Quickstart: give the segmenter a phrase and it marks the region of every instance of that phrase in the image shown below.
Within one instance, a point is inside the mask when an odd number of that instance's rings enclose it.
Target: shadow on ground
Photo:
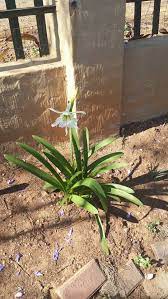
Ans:
[[[147,184],[152,183],[152,187],[148,188],[138,189],[136,191],[136,196],[142,201],[144,205],[152,207],[142,219],[138,220],[133,216],[128,214],[123,208],[129,207],[127,202],[125,205],[112,203],[107,214],[106,223],[106,235],[108,235],[109,229],[109,220],[111,215],[114,215],[115,217],[119,217],[128,222],[137,223],[143,219],[155,208],[164,210],[168,211],[168,202],[165,200],[159,199],[158,196],[168,195],[168,191],[167,184],[164,183],[168,181],[168,175],[167,171],[162,173],[156,172],[150,172],[135,178],[123,181],[124,184],[132,188],[137,188],[135,187]],[[43,232],[46,230],[50,230],[54,228],[61,229],[65,228],[75,222],[81,222],[89,219],[89,216],[81,218],[82,217],[75,217],[73,220],[69,218],[65,219],[62,221],[56,221],[48,225],[36,226],[31,229],[10,235],[0,236],[0,243],[3,243],[31,233]],[[30,213],[41,209],[51,205],[56,204],[57,200],[48,203],[42,204],[32,208],[23,208],[22,206],[12,213],[0,221],[1,223],[6,221],[9,218],[15,215],[18,215],[22,213]],[[24,190],[28,187],[28,184],[24,184],[16,185],[11,187],[0,190],[0,196],[7,194],[13,193]],[[162,183],[159,182],[162,181]]]

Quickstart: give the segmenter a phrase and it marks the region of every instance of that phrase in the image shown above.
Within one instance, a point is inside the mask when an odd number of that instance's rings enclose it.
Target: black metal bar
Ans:
[[[155,0],[154,2],[154,6],[153,19],[152,34],[152,35],[154,34],[158,34],[159,27],[160,11],[161,0]]]
[[[23,47],[21,34],[20,29],[19,22],[17,17],[11,17],[9,18],[9,22],[12,38],[13,44],[15,52],[16,60],[20,59],[24,59],[25,57]],[[15,9],[16,7],[16,5],[15,0],[5,0],[7,10],[8,9]]]
[[[40,56],[48,55],[49,53],[49,49],[47,33],[46,25],[45,16],[44,14],[39,14],[41,15],[37,15],[36,18],[38,31],[40,46],[39,52],[40,50]],[[43,6],[43,0],[34,0],[34,4],[36,7],[41,6]]]
[[[138,38],[140,36],[141,22],[141,14],[142,0],[135,0],[135,5],[134,20],[134,38]]]
[[[27,8],[23,8],[25,9],[19,8],[9,9],[4,11],[0,10],[0,19],[2,19],[14,17],[26,16],[33,15],[38,15],[44,13],[54,13],[56,9],[56,6],[54,5],[49,5],[45,6],[33,7]],[[11,4],[11,2],[14,0],[4,0],[7,2]]]
[[[134,3],[136,1],[134,0],[126,0],[126,3]],[[142,0],[142,2],[148,1],[152,1],[150,0]]]

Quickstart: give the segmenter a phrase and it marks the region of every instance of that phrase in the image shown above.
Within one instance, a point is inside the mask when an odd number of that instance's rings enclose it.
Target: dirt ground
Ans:
[[[152,30],[153,13],[154,5],[154,1],[152,0],[150,1],[146,1],[142,2],[141,22],[141,34],[151,34]],[[166,28],[164,29],[168,30],[168,0],[162,0],[161,3],[160,15],[160,19],[159,28]],[[127,3],[126,8],[126,21],[130,23],[133,28],[134,25],[134,4],[130,3]]]
[[[116,171],[100,178],[108,182],[125,180],[125,184],[135,189],[137,195],[145,205],[140,208],[126,204],[117,204],[111,203],[107,223],[102,213],[102,218],[106,231],[111,253],[109,257],[105,257],[102,253],[99,244],[99,235],[97,226],[94,219],[87,213],[71,205],[61,208],[58,203],[59,196],[54,193],[50,195],[42,191],[42,182],[23,170],[7,164],[1,157],[0,173],[0,263],[6,266],[0,274],[0,298],[5,299],[13,298],[20,288],[24,289],[24,299],[41,298],[45,299],[46,291],[63,283],[92,258],[98,258],[103,265],[110,264],[116,271],[130,259],[142,253],[150,257],[153,265],[143,273],[156,273],[160,268],[152,253],[150,245],[155,240],[164,240],[168,235],[168,218],[167,213],[168,207],[167,180],[154,181],[150,171],[156,167],[160,170],[168,169],[168,158],[167,154],[168,148],[168,116],[156,122],[149,122],[138,125],[132,125],[122,130],[125,136],[118,139],[114,145],[102,151],[101,155],[121,149],[125,152],[124,159],[128,164],[126,170]],[[132,293],[131,298],[146,298],[142,286]],[[148,228],[148,224],[159,220],[158,233],[152,233]],[[60,250],[58,261],[54,261],[53,256],[55,249]],[[17,254],[21,254],[20,262],[16,262]],[[38,271],[42,272],[43,276],[36,276]],[[131,212],[131,218],[128,219],[128,212]],[[8,180],[14,180],[10,186]],[[28,156],[26,160],[31,160]]]
[[[23,49],[24,47],[25,57],[27,59],[32,59],[38,57],[39,57],[39,47],[36,41],[38,41],[38,32],[37,28],[36,17],[34,16],[27,16],[25,17],[21,17],[19,18],[20,30],[22,35]],[[11,35],[8,19],[3,19],[5,20],[0,20],[0,63],[14,61],[16,60],[12,41],[8,39]],[[16,2],[17,8],[31,7],[35,5],[33,0],[17,0]],[[2,0],[0,2],[0,10],[4,10],[6,9],[5,2],[6,1]],[[27,34],[32,35],[28,37],[29,36]]]

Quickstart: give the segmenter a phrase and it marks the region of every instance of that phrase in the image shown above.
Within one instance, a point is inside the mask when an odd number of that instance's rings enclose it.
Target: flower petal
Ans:
[[[67,126],[67,121],[63,120],[61,120],[59,124],[59,127],[62,128],[66,128]]]
[[[0,272],[1,272],[5,269],[5,265],[1,264],[0,265]]]
[[[57,249],[54,250],[53,259],[54,261],[58,261],[59,257],[59,250]]]
[[[22,257],[23,255],[21,253],[17,253],[16,256],[15,261],[18,263]]]
[[[34,273],[36,277],[37,276],[38,277],[43,276],[43,273],[39,271],[35,271]]]
[[[73,119],[67,122],[67,127],[70,128],[77,128],[77,120],[75,119]]]
[[[49,108],[49,110],[58,114],[62,114],[63,112],[56,110],[52,108]]]
[[[82,114],[86,115],[86,112],[82,111],[76,111],[76,114]]]
[[[60,210],[58,213],[58,214],[60,217],[64,216],[64,210]]]
[[[62,121],[62,117],[60,115],[60,118],[59,116],[51,126],[54,127],[59,126],[59,125]]]

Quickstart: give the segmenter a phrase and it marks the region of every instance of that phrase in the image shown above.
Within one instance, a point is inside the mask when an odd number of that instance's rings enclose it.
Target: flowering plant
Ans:
[[[102,249],[107,254],[109,253],[109,249],[99,214],[99,209],[103,209],[106,215],[109,203],[109,198],[116,201],[125,200],[137,205],[142,205],[141,201],[134,196],[134,192],[132,189],[122,185],[113,183],[107,184],[101,182],[97,179],[97,175],[105,173],[111,170],[120,168],[124,166],[123,163],[116,162],[119,158],[123,156],[123,152],[116,152],[105,155],[95,160],[94,156],[98,151],[112,143],[117,138],[113,137],[110,137],[100,142],[90,146],[89,137],[89,132],[87,128],[83,128],[81,135],[81,142],[78,134],[77,123],[77,113],[85,113],[80,111],[74,112],[74,99],[68,105],[66,110],[64,112],[60,112],[54,109],[50,109],[53,111],[62,114],[56,120],[52,126],[59,126],[65,128],[70,133],[71,159],[66,159],[55,147],[39,136],[33,136],[33,139],[44,147],[43,155],[33,148],[23,143],[17,143],[21,148],[25,150],[41,162],[50,173],[42,170],[33,165],[6,153],[5,158],[9,161],[25,169],[45,182],[44,189],[49,192],[55,191],[62,192],[61,204],[66,204],[73,203],[80,208],[84,209],[95,216],[97,222],[99,227]]]

